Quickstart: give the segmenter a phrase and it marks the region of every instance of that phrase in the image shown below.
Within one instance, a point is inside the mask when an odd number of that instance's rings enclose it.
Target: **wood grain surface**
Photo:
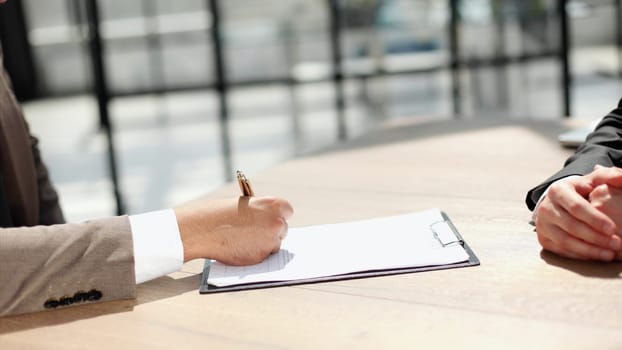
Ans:
[[[81,349],[85,348],[130,349],[210,348],[217,349],[618,349],[622,348],[622,264],[571,261],[540,251],[523,198],[528,190],[559,169],[570,151],[559,147],[554,136],[563,129],[558,123],[464,120],[417,124],[399,123],[323,152],[293,160],[251,177],[256,194],[280,196],[290,199],[296,212],[290,223],[291,227],[392,215],[437,207],[447,212],[479,258],[482,266],[448,270],[199,296],[198,291],[202,261],[187,263],[180,272],[138,286],[138,300],[113,302],[0,319],[0,349]],[[237,184],[226,185],[207,197],[237,196]]]

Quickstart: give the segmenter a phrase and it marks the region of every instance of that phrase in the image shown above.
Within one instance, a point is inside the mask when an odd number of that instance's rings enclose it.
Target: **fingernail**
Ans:
[[[614,258],[614,253],[610,251],[606,250],[604,250],[600,252],[600,256],[601,260],[608,261],[609,261]]]
[[[610,239],[609,246],[609,247],[615,251],[620,250],[618,249],[622,248],[622,242],[618,236],[614,236]]]

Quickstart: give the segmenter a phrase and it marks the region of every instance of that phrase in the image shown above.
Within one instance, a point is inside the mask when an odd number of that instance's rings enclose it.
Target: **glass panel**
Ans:
[[[69,4],[69,0],[48,0],[44,1],[32,0],[23,0],[24,9],[28,16],[28,24],[31,30],[40,28],[64,26],[71,22],[67,11]]]
[[[448,58],[446,32],[448,13],[446,2],[427,0],[361,1],[363,0],[344,0],[342,8],[344,19],[343,37],[345,65],[345,70],[347,74],[365,73],[379,69],[391,72],[443,66],[448,65]]]
[[[283,78],[288,76],[288,68],[290,64],[286,59],[285,51],[286,47],[284,38],[286,23],[289,17],[287,14],[290,7],[287,0],[230,0],[221,2],[223,31],[227,76],[230,81],[245,81],[263,79],[273,79],[277,77]]]
[[[84,55],[83,44],[83,36],[78,25],[80,11],[75,2],[68,0],[53,0],[44,2],[32,0],[24,0],[24,7],[28,28],[28,36],[33,52],[33,58],[38,75],[39,89],[42,95],[46,95],[74,93],[79,93],[88,88],[88,61]]]
[[[372,79],[352,80],[354,84],[360,84],[361,98],[359,102],[371,108],[368,115],[371,124],[386,117],[403,116],[408,113],[424,112],[444,115],[449,108],[447,77],[446,72],[449,66],[449,55],[447,35],[448,10],[446,1],[420,0],[395,0],[391,1],[369,0],[344,0],[340,2],[343,19],[342,38],[344,62],[343,67],[345,74],[349,77],[373,74],[380,72],[387,73],[386,77],[378,76]],[[357,103],[356,99],[349,103]]]
[[[622,86],[620,78],[622,53],[616,44],[618,35],[619,18],[617,14],[618,9],[615,1],[597,0],[590,0],[578,1],[569,1],[568,9],[571,26],[571,37],[572,43],[571,58],[573,81],[573,115],[593,119],[602,117],[615,108],[622,94]]]
[[[502,55],[518,55],[526,52],[535,53],[557,50],[559,33],[556,5],[557,1],[529,0],[520,1],[514,0],[462,0],[459,5],[460,27],[460,51],[463,58],[504,56]]]

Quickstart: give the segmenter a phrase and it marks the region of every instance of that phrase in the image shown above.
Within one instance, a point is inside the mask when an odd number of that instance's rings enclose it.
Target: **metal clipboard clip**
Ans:
[[[440,243],[442,247],[446,247],[455,244],[459,244],[464,247],[464,241],[462,237],[457,230],[449,220],[445,219],[446,220],[434,222],[430,226],[431,230],[435,239]]]

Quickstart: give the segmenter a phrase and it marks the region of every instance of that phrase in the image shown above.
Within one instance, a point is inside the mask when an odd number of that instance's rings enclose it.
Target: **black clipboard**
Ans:
[[[458,268],[480,265],[480,261],[459,232],[451,220],[445,212],[441,211],[443,221],[436,222],[431,225],[431,229],[436,239],[440,242],[442,246],[447,246],[451,244],[460,244],[468,255],[469,260],[457,263],[438,265],[386,269],[363,271],[344,274],[302,279],[279,281],[274,281],[240,284],[220,287],[208,284],[207,281],[209,276],[211,264],[211,260],[207,259],[204,265],[199,292],[203,294],[266,288],[317,283],[332,281],[364,278],[420,272],[438,270]],[[440,234],[433,226],[437,224],[446,224],[451,230],[455,238],[448,239]]]

